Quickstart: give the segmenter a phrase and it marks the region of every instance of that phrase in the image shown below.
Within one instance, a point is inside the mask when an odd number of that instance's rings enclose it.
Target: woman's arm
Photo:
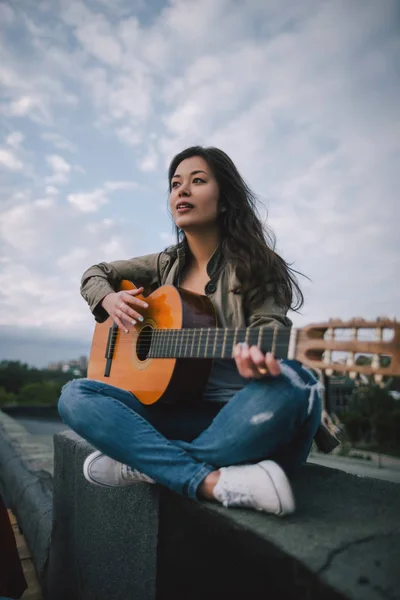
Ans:
[[[101,303],[105,296],[113,292],[118,291],[121,281],[125,279],[132,281],[137,287],[144,286],[144,294],[148,294],[160,285],[158,270],[158,260],[159,254],[158,253],[125,260],[121,260],[108,263],[103,262],[92,266],[86,270],[82,276],[80,289],[82,297],[86,300],[97,322],[103,322],[108,318],[108,314],[102,306]]]

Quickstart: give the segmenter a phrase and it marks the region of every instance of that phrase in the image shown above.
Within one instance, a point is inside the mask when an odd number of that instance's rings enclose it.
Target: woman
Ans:
[[[305,462],[321,419],[321,403],[316,379],[296,361],[278,361],[270,354],[265,355],[255,346],[235,345],[233,360],[215,360],[201,405],[195,408],[166,406],[159,403],[145,407],[131,393],[98,381],[83,379],[70,381],[63,389],[59,402],[59,412],[64,422],[98,449],[85,460],[84,475],[92,483],[105,486],[126,485],[140,481],[156,482],[190,498],[215,500],[226,506],[246,506],[283,516],[294,511],[295,504],[288,476]],[[271,249],[272,234],[265,235],[255,209],[255,198],[226,154],[215,148],[191,147],[180,153],[172,160],[169,170],[170,208],[178,236],[178,245],[157,254],[93,266],[83,273],[81,291],[97,321],[102,322],[110,315],[123,335],[143,319],[140,311],[147,306],[136,296],[142,292],[148,294],[161,285],[172,284],[209,297],[215,306],[219,327],[291,326],[287,310],[302,305],[303,297],[289,266]],[[136,290],[118,291],[121,279],[128,279],[143,287]]]

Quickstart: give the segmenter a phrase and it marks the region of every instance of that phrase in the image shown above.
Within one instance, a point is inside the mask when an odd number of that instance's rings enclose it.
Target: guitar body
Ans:
[[[205,296],[193,293],[183,289],[170,286],[162,286],[147,297],[136,296],[149,304],[147,309],[138,309],[145,319],[142,323],[138,322],[127,334],[117,329],[110,316],[104,323],[96,323],[90,354],[88,368],[88,378],[103,382],[130,391],[144,404],[149,405],[159,401],[166,403],[188,403],[200,401],[212,367],[212,359],[193,360],[182,358],[148,358],[147,351],[152,333],[158,329],[204,328],[216,327],[216,314],[211,301]],[[119,289],[136,289],[135,285],[125,279]]]

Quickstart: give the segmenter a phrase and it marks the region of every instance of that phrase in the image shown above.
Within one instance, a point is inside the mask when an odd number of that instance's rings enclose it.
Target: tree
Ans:
[[[46,381],[55,383],[60,387],[74,377],[72,373],[59,370],[37,369],[19,361],[0,361],[0,387],[4,388],[6,392],[18,395],[24,386],[37,383],[42,383]]]
[[[53,382],[44,382],[39,382],[25,385],[20,391],[18,395],[18,403],[25,405],[56,405],[60,394],[61,386]]]
[[[0,386],[5,388],[6,392],[18,393],[22,386],[28,383],[33,383],[41,380],[42,376],[40,370],[33,368],[31,368],[26,364],[19,361],[0,361]]]
[[[7,392],[4,387],[0,387],[0,408],[3,406],[15,404],[17,399],[16,395],[13,393]]]
[[[370,417],[375,414],[380,413],[387,413],[395,409],[395,400],[389,392],[388,390],[374,384],[369,384],[371,385],[360,386],[354,389],[349,401],[349,412],[358,413],[367,417]]]
[[[346,431],[351,441],[357,443],[363,443],[375,445],[386,449],[399,447],[400,443],[400,411],[395,400],[388,390],[377,385],[370,385],[356,387],[353,391],[349,401],[349,410],[342,417],[346,427]]]

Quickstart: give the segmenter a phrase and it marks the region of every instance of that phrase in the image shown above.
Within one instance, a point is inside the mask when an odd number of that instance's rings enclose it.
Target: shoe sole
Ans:
[[[277,516],[283,516],[295,512],[295,500],[288,478],[280,466],[272,461],[264,461],[258,464],[269,476],[273,484],[279,499],[281,509]]]

